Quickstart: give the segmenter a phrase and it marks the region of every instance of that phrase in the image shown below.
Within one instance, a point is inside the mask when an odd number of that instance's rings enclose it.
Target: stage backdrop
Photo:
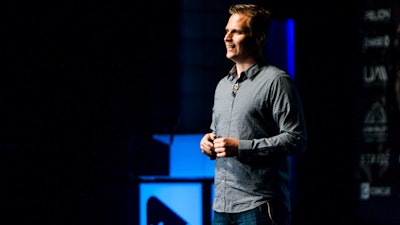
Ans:
[[[359,71],[354,78],[353,112],[354,130],[355,164],[356,188],[357,194],[356,218],[360,223],[375,224],[400,224],[400,218],[400,171],[399,167],[400,161],[400,80],[400,59],[399,55],[400,27],[400,12],[399,3],[387,1],[374,0],[365,4],[360,12],[359,41],[360,66]]]

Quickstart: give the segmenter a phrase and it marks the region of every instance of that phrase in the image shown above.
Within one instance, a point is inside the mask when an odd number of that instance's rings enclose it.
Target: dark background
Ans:
[[[164,173],[166,167],[162,150],[166,147],[154,142],[150,136],[155,133],[203,133],[208,130],[213,91],[217,82],[232,65],[225,57],[223,37],[228,5],[239,1],[187,1],[135,2],[117,1],[55,1],[51,2],[17,1],[2,3],[2,67],[0,85],[1,106],[0,110],[1,198],[2,224],[137,224],[137,198],[134,188],[137,174]],[[309,135],[308,151],[296,159],[296,185],[293,224],[352,224],[354,211],[358,207],[353,188],[354,153],[351,152],[352,78],[359,71],[357,31],[363,1],[302,2],[291,0],[273,0],[259,3],[268,5],[276,19],[295,18],[296,78],[304,106]]]

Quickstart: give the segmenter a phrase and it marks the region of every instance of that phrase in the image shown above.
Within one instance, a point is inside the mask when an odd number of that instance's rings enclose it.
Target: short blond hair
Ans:
[[[259,33],[263,33],[267,37],[269,33],[271,21],[271,15],[270,11],[258,5],[254,4],[235,4],[230,6],[229,11],[229,15],[235,14],[239,14],[248,16],[250,18],[249,23],[250,33],[253,37],[253,35],[257,35]]]

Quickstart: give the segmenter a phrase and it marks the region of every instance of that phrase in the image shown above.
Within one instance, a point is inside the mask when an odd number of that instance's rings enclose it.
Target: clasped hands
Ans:
[[[217,158],[233,156],[237,155],[238,150],[238,146],[239,140],[234,138],[230,138],[218,137],[213,133],[208,133],[203,136],[203,137],[200,142],[200,149],[202,153],[207,155],[211,157],[212,158],[219,157]]]

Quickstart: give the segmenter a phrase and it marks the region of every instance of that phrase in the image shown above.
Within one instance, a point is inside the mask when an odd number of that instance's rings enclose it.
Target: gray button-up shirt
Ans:
[[[302,107],[298,93],[293,81],[287,73],[271,65],[261,64],[255,64],[241,74],[240,78],[236,80],[236,66],[233,67],[228,75],[221,79],[216,88],[215,93],[211,127],[211,131],[216,133],[217,137],[229,137],[239,139],[238,156],[221,158],[217,158],[215,166],[215,192],[213,210],[220,212],[235,213],[252,209],[264,203],[269,199],[280,199],[290,209],[290,156],[295,153],[303,152],[306,147],[306,130]],[[236,90],[232,87],[237,83]]]

